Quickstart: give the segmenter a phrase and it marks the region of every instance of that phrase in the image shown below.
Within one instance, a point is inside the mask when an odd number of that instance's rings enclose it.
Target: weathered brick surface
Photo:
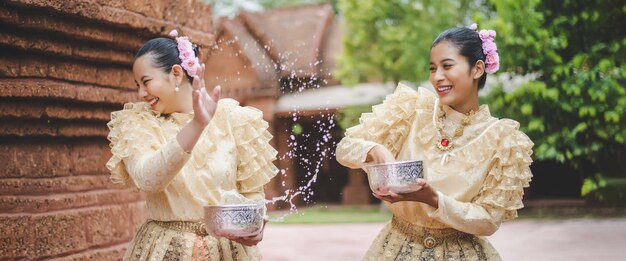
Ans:
[[[8,46],[25,51],[31,51],[44,52],[56,55],[72,57],[73,58],[82,58],[86,60],[92,60],[100,62],[113,62],[123,64],[132,64],[135,55],[130,51],[117,51],[109,49],[98,48],[87,45],[78,45],[57,40],[57,37],[35,36],[18,36],[0,32],[0,46]]]
[[[119,244],[111,247],[89,250],[72,255],[48,259],[51,261],[66,261],[70,260],[74,261],[95,260],[121,260],[127,248],[127,243],[122,243],[124,244]]]
[[[116,205],[135,202],[141,200],[142,198],[136,189],[119,190],[115,189],[114,190],[94,191],[65,194],[42,195],[34,196],[0,196],[0,213],[41,213],[60,210],[73,209],[101,205]]]
[[[97,120],[107,122],[111,119],[110,114],[111,114],[111,110],[99,108],[88,108],[64,106],[47,106],[44,111],[46,117],[54,118],[58,119],[87,120]]]
[[[95,190],[112,189],[117,187],[109,182],[109,174],[104,175],[88,176],[84,175],[78,176],[70,176],[50,178],[8,178],[0,179],[0,195],[44,195],[77,192],[81,192]]]
[[[110,152],[106,140],[96,142],[66,143],[60,142],[38,143],[20,143],[4,144],[0,143],[0,159],[4,166],[0,170],[0,178],[47,178],[67,176],[106,174],[108,171],[105,166],[106,162],[110,156]]]
[[[0,57],[1,68],[0,66],[0,76],[4,75],[7,77],[20,77],[25,78],[29,77],[44,78],[49,78],[73,82],[77,82],[130,90],[136,90],[133,76],[130,68],[100,66],[88,63],[72,62],[60,60],[48,60],[39,56],[39,57],[22,55],[5,54]],[[13,68],[19,68],[17,71]]]
[[[121,50],[135,51],[142,46],[144,40],[137,37],[137,35],[127,30],[119,30],[119,28],[99,27],[95,27],[87,23],[77,23],[75,20],[69,19],[65,16],[43,15],[36,15],[37,11],[30,11],[22,9],[10,8],[5,5],[0,5],[0,22],[18,27],[23,30],[42,30],[62,36],[69,37],[80,40],[88,40],[98,42],[104,42],[117,47]]]
[[[103,5],[98,4],[96,1],[80,0],[51,1],[47,0],[7,0],[6,3],[12,5],[23,8],[41,8],[80,18],[85,18],[118,26],[135,29],[140,29],[155,35],[167,35],[170,29],[179,28],[188,35],[203,45],[210,44],[214,41],[211,31],[211,10],[209,6],[199,1],[174,2],[166,0],[159,0],[153,2],[161,2],[165,7],[163,20],[156,17],[152,17],[119,7]],[[138,4],[126,4],[126,6],[138,6]],[[146,1],[135,1],[143,3]]]
[[[92,247],[113,245],[129,241],[132,237],[137,226],[133,217],[136,212],[143,212],[145,205],[142,201],[123,205],[105,206],[85,208],[59,212],[51,212],[43,214],[13,215],[0,214],[0,231],[4,231],[0,236],[0,259],[11,258],[24,258],[29,259],[58,256],[58,255],[78,253]]]
[[[109,182],[109,173],[105,166],[111,155],[107,135],[111,111],[121,109],[124,103],[138,100],[131,68],[135,52],[147,39],[166,35],[174,27],[202,46],[212,46],[213,42],[210,8],[200,1],[78,0],[6,0],[0,4],[0,131],[0,232],[0,259],[49,260],[119,260],[123,254],[127,244],[147,217],[143,194],[134,189],[122,189]],[[203,55],[203,61],[209,58]]]
[[[78,100],[82,102],[90,102],[105,103],[119,105],[118,109],[120,109],[122,104],[132,101],[136,101],[138,99],[135,87],[131,90],[124,90],[108,88],[104,88],[100,86],[80,84],[82,85],[72,84],[56,80],[44,79],[5,79],[0,79],[0,97],[48,98],[51,100]]]
[[[20,137],[35,136],[66,137],[106,137],[109,131],[105,124],[101,123],[83,123],[85,122],[73,123],[49,120],[43,121],[9,120],[3,120],[6,124],[0,125],[0,136],[16,136]]]

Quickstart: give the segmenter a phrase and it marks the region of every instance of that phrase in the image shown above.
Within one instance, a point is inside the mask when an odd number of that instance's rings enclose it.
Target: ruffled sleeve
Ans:
[[[487,236],[495,233],[503,221],[507,221],[517,217],[517,210],[523,207],[522,198],[524,193],[523,189],[529,186],[532,175],[530,168],[533,142],[523,133],[518,130],[519,124],[511,120],[500,120],[497,132],[499,142],[491,162],[489,170],[478,195],[469,202],[461,202],[453,199],[439,192],[439,202],[438,209],[428,215],[458,230],[480,236]]]
[[[111,120],[107,125],[110,130],[108,137],[110,144],[112,156],[106,164],[111,173],[110,180],[114,183],[130,186],[134,185],[141,190],[150,191],[156,191],[164,189],[180,170],[189,158],[189,154],[184,151],[175,139],[165,140],[159,133],[161,129],[158,120],[150,111],[146,103],[130,103],[125,105],[123,110],[111,113]]]
[[[240,107],[233,99],[234,106],[229,118],[237,150],[238,163],[237,172],[237,188],[240,193],[248,198],[263,199],[263,186],[271,180],[278,172],[278,170],[273,162],[276,158],[278,152],[270,145],[270,141],[273,137],[268,130],[269,125],[263,118],[262,111],[252,107]]]
[[[502,134],[506,135],[501,142],[500,148],[494,156],[491,170],[489,171],[481,191],[474,201],[478,204],[505,210],[502,221],[507,221],[517,217],[517,210],[523,208],[522,200],[524,192],[524,188],[528,187],[532,177],[530,166],[532,162],[532,152],[533,142],[523,133],[518,131],[519,123],[511,120],[501,120],[505,130]]]
[[[417,109],[425,106],[432,105],[435,98],[433,94],[421,87],[416,91],[400,83],[394,93],[387,96],[382,104],[373,106],[371,113],[365,113],[361,116],[359,125],[347,129],[344,137],[337,146],[336,155],[338,162],[345,166],[352,168],[360,168],[367,158],[367,154],[375,145],[379,144],[385,146],[397,157],[408,134],[412,119]]]

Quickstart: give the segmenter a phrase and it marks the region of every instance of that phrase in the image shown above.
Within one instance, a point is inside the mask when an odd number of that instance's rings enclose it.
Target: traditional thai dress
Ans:
[[[203,206],[219,204],[225,191],[236,191],[248,199],[264,200],[263,187],[278,171],[272,162],[276,157],[277,151],[268,144],[272,136],[267,130],[268,124],[262,117],[262,112],[251,107],[242,107],[233,99],[221,99],[214,116],[203,132],[191,153],[185,152],[176,141],[176,134],[193,118],[192,114],[174,113],[170,115],[159,115],[145,102],[126,104],[123,110],[112,113],[112,119],[109,124],[112,156],[107,164],[113,182],[136,187],[145,192],[149,220],[141,226],[126,252],[124,260],[259,260],[260,256],[256,247],[248,247],[229,240],[208,235],[202,224],[203,216]]]
[[[519,130],[519,123],[509,119],[497,119],[491,116],[488,106],[484,105],[470,118],[470,123],[465,128],[462,136],[452,141],[453,149],[445,152],[437,147],[443,137],[454,137],[454,131],[460,126],[465,114],[456,111],[445,105],[439,105],[437,96],[423,87],[416,91],[400,84],[394,93],[388,96],[382,104],[374,106],[372,113],[363,114],[358,125],[347,130],[345,137],[338,145],[336,155],[339,162],[351,168],[360,168],[366,160],[367,154],[376,144],[383,145],[393,153],[397,160],[423,160],[425,180],[437,191],[439,199],[437,208],[418,202],[385,203],[393,214],[393,219],[384,228],[373,242],[366,255],[366,260],[500,260],[498,253],[484,237],[495,233],[502,222],[516,218],[518,209],[522,208],[523,188],[528,187],[532,175],[530,169],[533,142]],[[443,134],[437,130],[438,110],[445,110]]]

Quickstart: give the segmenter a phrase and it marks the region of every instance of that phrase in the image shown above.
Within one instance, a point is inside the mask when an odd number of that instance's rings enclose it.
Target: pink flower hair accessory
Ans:
[[[169,34],[170,36],[175,37],[177,43],[177,47],[179,52],[179,58],[182,60],[181,65],[186,71],[188,75],[192,77],[196,76],[198,71],[200,67],[199,59],[195,55],[193,50],[194,46],[191,42],[187,36],[178,36],[178,32],[174,28]]]
[[[484,29],[477,32],[482,42],[482,46],[483,52],[486,57],[485,61],[486,67],[486,73],[492,74],[499,70],[499,55],[497,51],[497,46],[495,42],[496,30],[484,30]],[[476,23],[472,23],[468,28],[476,32],[478,27]]]

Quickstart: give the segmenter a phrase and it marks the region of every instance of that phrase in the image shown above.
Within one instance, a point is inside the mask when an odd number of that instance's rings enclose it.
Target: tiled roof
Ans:
[[[264,12],[243,12],[241,17],[252,33],[268,52],[273,60],[280,65],[280,77],[309,77],[318,76],[320,72],[320,52],[326,31],[333,19],[334,15],[331,5],[326,4],[321,5],[309,5],[269,10]]]
[[[232,20],[220,20],[217,34],[218,38],[217,42],[213,49],[206,65],[210,75],[214,76],[206,79],[209,86],[222,85],[225,97],[275,96],[278,92],[279,84],[278,80],[277,67],[263,48],[249,33],[242,22],[237,19]]]

